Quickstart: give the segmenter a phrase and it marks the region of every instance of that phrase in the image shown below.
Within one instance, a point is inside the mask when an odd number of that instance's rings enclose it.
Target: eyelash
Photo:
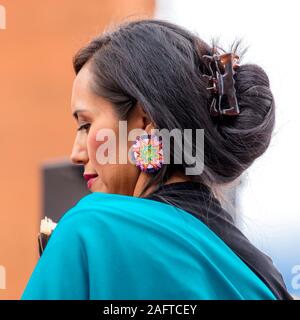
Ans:
[[[84,124],[80,126],[77,130],[78,131],[80,131],[84,129],[85,130],[88,132],[89,127],[90,129],[91,124],[87,124],[89,123],[85,124]]]

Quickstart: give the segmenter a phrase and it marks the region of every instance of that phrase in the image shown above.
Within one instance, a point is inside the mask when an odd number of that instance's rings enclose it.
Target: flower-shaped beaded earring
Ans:
[[[163,161],[163,157],[162,140],[161,136],[148,134],[144,135],[138,136],[135,142],[132,147],[132,156],[136,166],[143,172],[152,173],[158,171],[162,167]]]

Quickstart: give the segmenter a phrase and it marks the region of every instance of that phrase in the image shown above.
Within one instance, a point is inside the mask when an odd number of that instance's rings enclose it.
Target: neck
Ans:
[[[151,177],[150,175],[143,172],[141,172],[137,181],[134,191],[133,196],[138,197],[139,197],[142,191],[145,186],[149,181]],[[189,179],[185,176],[181,174],[175,174],[167,180],[165,184],[169,184],[178,182],[182,182],[189,181]],[[145,192],[144,197],[152,192],[153,192],[156,186],[154,186],[156,185],[152,186]]]

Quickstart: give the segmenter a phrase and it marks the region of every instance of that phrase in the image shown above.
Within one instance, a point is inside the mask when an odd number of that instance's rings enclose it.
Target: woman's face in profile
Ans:
[[[83,67],[77,75],[74,81],[72,90],[71,107],[72,113],[76,120],[78,128],[75,138],[71,155],[72,163],[84,165],[84,174],[95,175],[95,178],[90,179],[87,184],[91,192],[102,192],[133,195],[136,184],[140,174],[139,170],[129,161],[125,164],[118,164],[119,152],[119,118],[112,104],[107,100],[93,93],[91,89],[90,85],[93,80],[92,74],[87,65]],[[97,141],[96,137],[98,132],[104,129],[108,129],[114,132],[116,139],[116,164],[109,163],[101,164],[97,159],[97,151],[105,141]],[[145,129],[144,123],[145,117],[140,108],[134,107],[131,111],[127,120],[127,132],[134,128],[138,128]],[[127,153],[131,145],[128,141],[126,146],[120,145],[120,149],[125,148]],[[106,147],[106,153],[106,157],[108,151]]]

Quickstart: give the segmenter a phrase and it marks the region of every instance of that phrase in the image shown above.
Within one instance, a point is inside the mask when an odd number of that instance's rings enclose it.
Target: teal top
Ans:
[[[33,272],[21,299],[171,299],[276,299],[272,292],[256,274],[213,232],[201,221],[189,213],[172,205],[152,200],[123,195],[95,192],[84,197],[61,218]]]

